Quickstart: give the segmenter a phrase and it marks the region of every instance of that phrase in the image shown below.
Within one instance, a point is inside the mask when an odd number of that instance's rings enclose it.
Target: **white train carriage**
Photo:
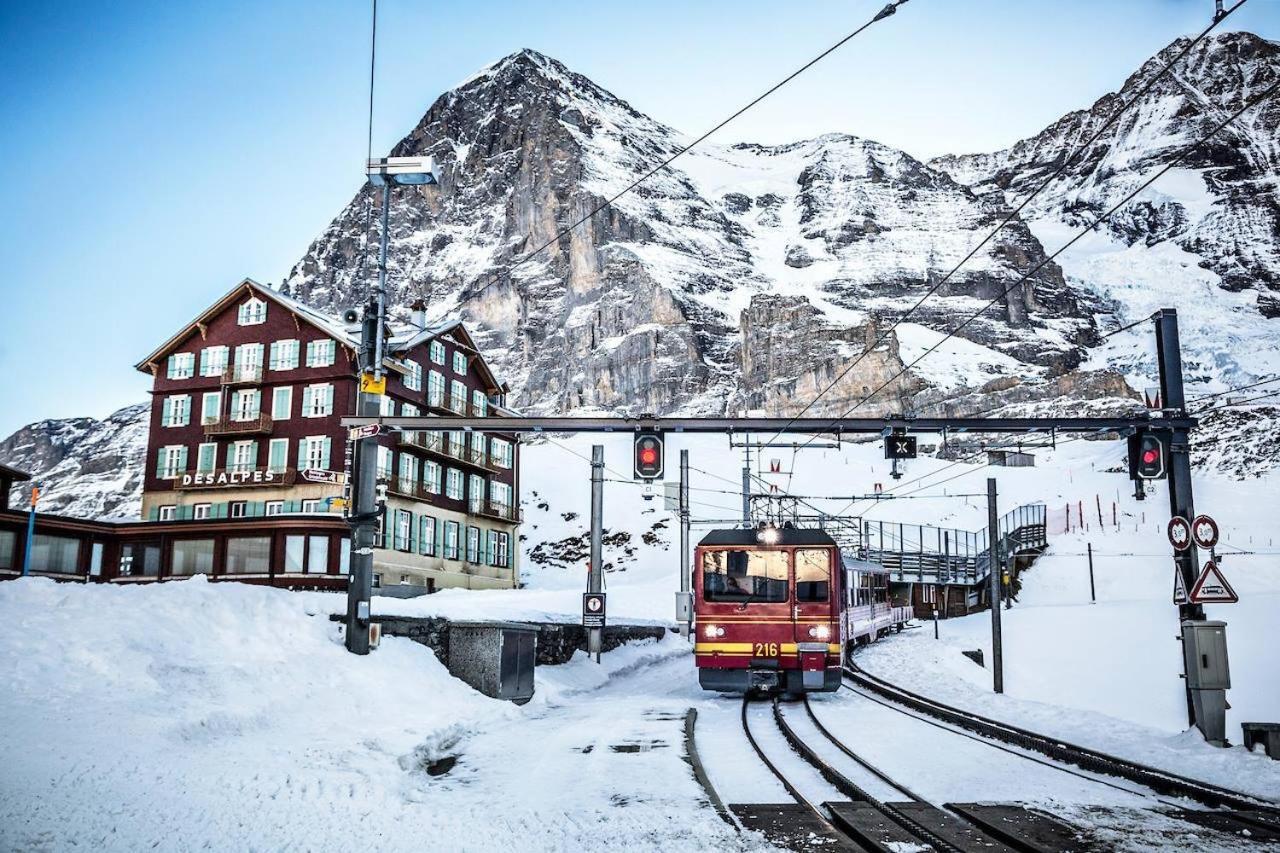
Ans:
[[[845,599],[842,609],[842,634],[846,647],[875,641],[880,636],[891,631],[898,631],[913,618],[913,608],[909,605],[894,605],[891,594],[888,569],[881,565],[842,554],[842,563],[845,574],[843,589]]]

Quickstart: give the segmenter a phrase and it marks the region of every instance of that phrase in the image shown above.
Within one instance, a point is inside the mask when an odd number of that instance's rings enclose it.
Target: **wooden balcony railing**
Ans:
[[[248,419],[222,418],[207,421],[202,424],[205,436],[255,434],[269,434],[273,428],[273,421],[270,415],[263,413]]]

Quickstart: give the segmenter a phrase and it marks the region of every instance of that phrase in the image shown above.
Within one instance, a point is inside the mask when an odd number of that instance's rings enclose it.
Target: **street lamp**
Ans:
[[[393,186],[418,186],[439,183],[441,172],[432,157],[387,157],[367,159],[366,172],[369,184],[382,189],[381,227],[377,285],[371,319],[368,306],[362,328],[359,409],[363,416],[379,416],[380,396],[385,393],[384,360],[386,317],[386,290],[390,195]],[[370,645],[369,628],[371,620],[370,603],[372,588],[373,549],[379,515],[376,458],[377,436],[368,436],[355,441],[355,503],[349,518],[352,528],[346,627],[346,648],[354,654],[368,654]]]

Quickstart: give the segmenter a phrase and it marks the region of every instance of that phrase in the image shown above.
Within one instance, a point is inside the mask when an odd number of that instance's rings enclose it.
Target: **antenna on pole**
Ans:
[[[1215,0],[1215,8],[1214,21],[1216,22],[1226,15],[1224,8],[1223,0]]]

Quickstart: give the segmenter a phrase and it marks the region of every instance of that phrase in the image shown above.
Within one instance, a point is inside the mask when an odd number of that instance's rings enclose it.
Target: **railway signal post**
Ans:
[[[604,455],[604,447],[600,445],[593,445],[591,467],[591,517],[589,563],[587,593],[599,594],[603,591],[602,534]],[[588,627],[587,650],[589,655],[595,655],[598,664],[603,646],[602,627]]]
[[[680,470],[678,510],[679,514],[680,568],[681,573],[680,578],[681,587],[677,605],[677,620],[679,624],[681,636],[686,638],[691,635],[693,610],[691,583],[691,572],[689,548],[690,542],[689,479],[689,461],[687,449],[680,449]]]
[[[989,592],[992,626],[993,690],[997,693],[1003,693],[1001,602],[1001,568],[999,558],[999,518],[997,510],[997,490],[995,478],[987,478],[987,492],[989,527],[988,538],[990,564],[989,569]]]

